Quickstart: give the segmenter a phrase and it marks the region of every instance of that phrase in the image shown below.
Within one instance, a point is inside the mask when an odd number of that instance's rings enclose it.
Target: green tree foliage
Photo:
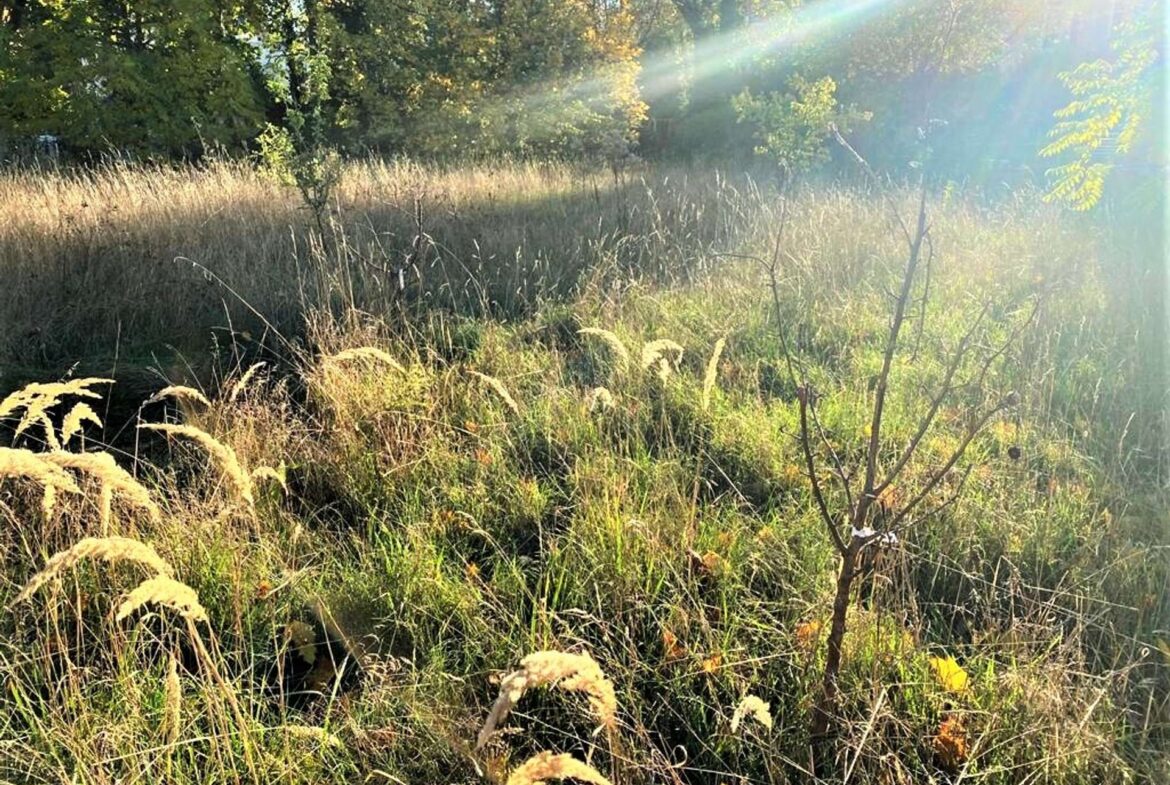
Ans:
[[[1074,99],[1055,112],[1056,123],[1049,134],[1050,142],[1039,152],[1044,158],[1065,157],[1067,161],[1048,170],[1051,186],[1044,199],[1081,212],[1093,208],[1103,196],[1105,183],[1118,158],[1131,153],[1151,112],[1155,110],[1152,85],[1153,67],[1159,58],[1154,38],[1145,24],[1126,24],[1112,43],[1114,58],[1089,61],[1058,75]]]
[[[868,119],[868,115],[851,107],[841,107],[836,98],[836,84],[830,76],[810,81],[798,75],[790,79],[786,93],[771,92],[764,95],[755,95],[746,90],[732,101],[739,121],[753,126],[756,142],[755,152],[777,163],[786,177],[798,175],[828,160],[829,154],[825,141],[833,124],[847,131],[852,124]]]
[[[277,124],[269,123],[258,139],[262,158],[271,170],[298,188],[305,203],[313,211],[319,231],[324,235],[324,216],[330,193],[339,173],[339,161],[329,142],[330,116],[328,104],[330,96],[331,66],[327,52],[328,30],[322,0],[302,0],[298,4],[278,1],[264,8],[267,34],[261,41],[261,49],[266,55],[264,67],[270,98],[279,109]]]
[[[416,0],[408,4],[393,0],[339,0],[330,7],[337,32],[331,38],[330,54],[334,71],[333,94],[337,103],[337,135],[344,147],[435,152],[458,149],[475,131],[474,109],[490,85],[500,77],[498,57],[498,21],[488,4],[443,0]]]
[[[614,138],[632,141],[646,111],[636,85],[640,50],[634,39],[633,17],[625,5],[585,0],[508,0],[496,3],[471,3],[448,0],[419,0],[406,6],[390,0],[344,0],[332,8],[339,29],[332,55],[337,71],[338,120],[346,143],[432,155],[513,152],[524,154],[578,155],[596,151]]]
[[[8,0],[0,5],[0,137],[16,139],[51,133],[69,147],[86,150],[121,149],[147,154],[178,155],[196,152],[208,144],[233,145],[254,135],[262,116],[261,92],[249,64],[248,45],[235,35],[245,11],[240,5],[205,0],[136,0],[132,3],[103,0]]]
[[[0,0],[0,155],[47,133],[60,139],[66,152],[82,155],[114,150],[155,157],[197,156],[216,146],[236,153],[261,147],[303,189],[328,184],[328,151],[400,153],[425,157],[519,155],[621,159],[635,148],[642,155],[728,159],[758,148],[791,172],[815,163],[810,128],[824,129],[819,110],[830,93],[833,113],[853,104],[874,114],[859,144],[878,166],[906,166],[919,147],[916,133],[937,117],[950,121],[936,159],[967,165],[981,155],[991,166],[1004,157],[1032,164],[1052,103],[1011,104],[1014,87],[1029,78],[1046,78],[1072,63],[1071,15],[1102,15],[1099,0],[908,0],[848,3],[825,0]],[[1051,140],[1064,156],[1114,115],[1091,97],[1097,84],[1123,102],[1130,61],[1120,58],[1106,66],[1083,66],[1066,79],[1076,101],[1061,122],[1086,124],[1068,139]],[[1067,171],[1091,190],[1106,165],[1099,152]],[[1100,149],[1127,137],[1119,125]],[[1116,0],[1119,5],[1149,4],[1149,0]]]

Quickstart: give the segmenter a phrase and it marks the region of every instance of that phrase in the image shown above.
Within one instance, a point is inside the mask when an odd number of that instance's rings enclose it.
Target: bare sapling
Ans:
[[[830,734],[839,706],[839,678],[848,611],[864,550],[895,542],[899,533],[954,504],[966,478],[955,470],[980,431],[1003,411],[1018,404],[1018,393],[989,391],[988,376],[996,362],[1003,357],[1032,318],[1023,319],[999,341],[988,343],[989,302],[970,318],[957,343],[944,351],[941,375],[915,415],[911,438],[899,445],[886,435],[887,399],[892,386],[899,381],[895,361],[905,342],[906,324],[917,306],[925,319],[929,274],[934,254],[928,210],[929,187],[925,175],[920,179],[914,216],[907,222],[894,198],[865,161],[834,127],[830,132],[874,182],[889,207],[896,230],[905,244],[905,261],[896,290],[888,293],[893,302],[885,336],[880,370],[873,381],[866,439],[853,463],[833,446],[817,415],[817,395],[790,348],[787,336],[779,325],[781,346],[796,388],[799,419],[799,443],[812,499],[839,559],[820,692],[813,709],[810,728],[813,741],[823,740]],[[960,431],[942,461],[918,469],[914,460],[943,407],[962,407]],[[780,313],[778,249],[768,269],[778,317]],[[906,487],[897,486],[913,463],[917,467]],[[821,462],[826,460],[829,469],[822,477]],[[917,353],[921,336],[915,337],[913,349]]]

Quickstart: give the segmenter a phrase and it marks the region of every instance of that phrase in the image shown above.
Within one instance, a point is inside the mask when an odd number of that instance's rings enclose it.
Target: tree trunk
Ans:
[[[814,709],[811,731],[814,741],[825,736],[828,732],[832,716],[836,712],[838,695],[838,674],[840,670],[843,638],[846,626],[846,619],[861,541],[858,537],[852,537],[843,555],[837,578],[827,649],[826,662],[823,677],[821,695]]]

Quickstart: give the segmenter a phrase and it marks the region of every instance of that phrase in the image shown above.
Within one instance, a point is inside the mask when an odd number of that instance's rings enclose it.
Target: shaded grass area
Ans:
[[[620,783],[808,782],[808,718],[817,690],[836,559],[808,492],[797,440],[795,392],[782,366],[776,335],[783,329],[818,393],[826,438],[842,455],[864,450],[864,428],[900,255],[881,206],[861,193],[827,189],[798,196],[786,247],[779,325],[763,278],[750,261],[711,258],[672,285],[614,267],[590,269],[569,299],[538,300],[510,321],[434,311],[403,322],[348,309],[311,311],[301,344],[231,397],[246,361],[228,353],[214,405],[145,410],[147,419],[182,418],[230,445],[243,468],[285,465],[287,489],[259,484],[251,507],[205,452],[180,442],[125,457],[166,507],[154,524],[116,505],[113,531],[152,542],[206,606],[209,659],[200,656],[186,627],[167,609],[114,623],[111,609],[140,576],[131,565],[84,565],[0,620],[2,777],[20,781],[265,782],[497,782],[538,750],[574,753]],[[898,358],[886,426],[892,447],[909,439],[948,354],[985,301],[995,304],[981,340],[993,345],[1024,318],[1032,320],[1022,340],[991,369],[987,388],[1020,391],[1022,405],[984,431],[941,496],[961,492],[875,556],[852,606],[842,676],[842,713],[827,782],[1157,782],[1167,774],[1169,661],[1161,650],[1170,617],[1170,520],[1151,468],[1159,442],[1151,420],[1133,426],[1143,365],[1099,279],[1105,257],[1097,231],[1022,201],[992,209],[938,204],[932,299]],[[473,742],[498,689],[494,679],[536,650],[589,651],[616,686],[618,727],[599,734],[583,699],[557,691],[532,691],[481,753]],[[6,479],[2,600],[6,605],[49,554],[96,530],[96,492],[63,500],[48,514],[35,484]],[[964,422],[945,410],[899,490],[909,494],[946,455]],[[747,693],[769,702],[773,725],[730,728],[731,713]],[[166,732],[168,656],[180,662],[181,710],[174,732]],[[642,367],[644,346],[667,337],[684,348],[680,362]],[[969,678],[964,689],[940,677],[934,659],[952,657]],[[377,346],[395,361],[330,359],[357,346]],[[717,340],[726,339],[706,406],[704,374]],[[609,330],[630,356],[624,363],[611,342],[579,329]],[[761,198],[755,231],[762,237],[769,201]],[[748,233],[738,252],[764,247]]]
[[[148,357],[151,351],[177,363],[174,350],[198,357],[206,352],[211,328],[222,345],[241,332],[258,338],[270,327],[290,336],[303,334],[304,314],[313,308],[387,310],[409,305],[510,319],[528,313],[542,298],[562,297],[578,289],[584,273],[607,269],[665,280],[685,280],[708,264],[710,251],[735,246],[760,216],[760,193],[752,179],[685,170],[609,176],[553,164],[449,169],[374,162],[349,164],[332,200],[326,237],[309,232],[312,219],[292,192],[242,164],[218,163],[201,168],[114,167],[92,171],[0,173],[0,201],[6,211],[0,226],[0,259],[15,285],[3,302],[0,318],[8,328],[0,350],[7,360],[42,370],[86,357]]]

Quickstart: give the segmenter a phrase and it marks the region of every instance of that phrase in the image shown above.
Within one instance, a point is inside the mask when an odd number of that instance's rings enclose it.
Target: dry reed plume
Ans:
[[[476,377],[496,393],[496,394],[514,414],[519,414],[519,407],[503,383],[498,379],[492,376],[473,370],[469,370],[470,374]]]
[[[528,689],[545,685],[555,685],[563,690],[587,693],[594,714],[604,726],[612,727],[615,721],[617,705],[613,683],[605,675],[594,659],[589,654],[574,654],[556,651],[540,651],[527,655],[520,663],[520,668],[501,679],[499,695],[478,735],[476,749],[482,749],[498,725],[502,722]]]
[[[281,731],[293,738],[312,741],[323,747],[344,748],[345,744],[339,737],[322,727],[316,726],[294,724],[280,725]]]
[[[347,349],[324,358],[326,361],[341,362],[360,360],[380,362],[390,366],[400,372],[405,372],[405,368],[394,358],[390,354],[379,348],[370,346],[365,346]]]
[[[242,395],[246,392],[248,387],[258,371],[266,365],[262,360],[251,365],[230,388],[228,396],[228,401],[234,403]]]
[[[173,744],[177,741],[181,726],[182,687],[178,672],[177,658],[171,653],[168,659],[168,668],[164,686],[164,713],[162,725],[162,734],[166,744]]]
[[[126,596],[117,609],[116,620],[121,621],[139,609],[149,604],[159,605],[170,608],[189,621],[208,621],[208,616],[195,591],[185,584],[165,575],[159,575],[142,582]]]
[[[552,779],[560,780],[573,779],[594,785],[611,785],[610,781],[594,768],[568,754],[554,754],[546,751],[539,753],[528,760],[512,772],[507,781],[507,785],[542,785]]]
[[[605,387],[599,386],[590,391],[586,399],[587,406],[590,411],[594,411],[598,409],[607,410],[612,409],[615,405],[615,400],[611,392]]]
[[[749,717],[755,720],[768,729],[772,729],[773,721],[770,711],[770,704],[756,696],[748,694],[743,697],[734,712],[730,724],[732,733],[737,732],[743,720]]]
[[[707,411],[710,405],[711,395],[716,385],[719,364],[726,341],[726,337],[721,337],[717,341],[706,367],[703,383],[701,403],[703,411]]]
[[[149,545],[133,539],[121,537],[89,537],[81,540],[69,548],[54,555],[46,562],[45,567],[31,578],[14,600],[13,604],[27,600],[46,583],[55,579],[84,559],[96,559],[108,562],[133,562],[148,568],[162,578],[173,574],[171,566]]]
[[[288,489],[286,480],[287,472],[285,465],[282,461],[277,467],[263,466],[258,467],[252,471],[251,478],[254,482],[262,480],[269,480],[278,484],[285,493]]]
[[[234,450],[216,439],[208,433],[194,426],[173,424],[142,424],[138,428],[158,431],[171,436],[181,436],[193,440],[207,451],[223,475],[229,479],[238,496],[250,507],[254,504],[253,486],[251,477],[243,468]]]
[[[0,447],[0,477],[28,478],[37,481],[47,489],[72,493],[80,493],[80,489],[70,475],[61,468],[46,461],[44,454],[35,453],[28,450]]]
[[[106,452],[85,453],[51,452],[42,455],[44,461],[64,469],[73,469],[81,471],[97,479],[101,484],[102,523],[104,528],[108,528],[110,521],[110,503],[115,493],[133,506],[145,511],[152,520],[158,522],[161,518],[161,511],[146,488],[131,475],[117,464],[113,456]]]
[[[111,384],[114,380],[98,377],[88,377],[65,382],[41,383],[37,382],[31,383],[7,396],[0,404],[0,420],[8,417],[23,408],[24,413],[14,432],[14,436],[18,437],[32,425],[39,424],[43,427],[45,443],[55,450],[60,446],[48,412],[69,396],[95,398],[102,397],[89,388],[98,384]]]
[[[67,447],[74,436],[82,433],[85,422],[91,422],[99,428],[103,426],[101,419],[89,405],[83,402],[79,402],[71,409],[62,422],[59,442],[62,448]]]
[[[643,346],[641,354],[641,362],[643,370],[654,370],[664,383],[668,380],[671,374],[680,364],[684,350],[681,345],[670,339],[658,339],[648,342]],[[672,359],[669,355],[674,355]]]
[[[583,328],[578,331],[579,334],[586,335],[591,335],[598,338],[606,345],[617,360],[621,367],[628,367],[630,360],[630,353],[622,340],[614,332],[600,328]]]
[[[171,385],[160,390],[152,396],[144,401],[144,405],[158,402],[167,398],[171,398],[178,401],[192,401],[208,407],[212,406],[211,401],[200,391],[192,387],[181,385]]]

